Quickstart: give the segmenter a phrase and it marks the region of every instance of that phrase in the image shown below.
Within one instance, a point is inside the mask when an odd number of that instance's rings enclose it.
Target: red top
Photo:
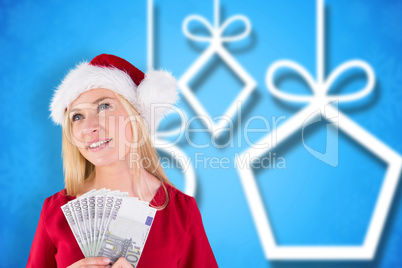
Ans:
[[[139,262],[137,267],[206,267],[210,268],[218,267],[206,235],[195,199],[183,193],[170,185],[165,184],[170,198],[167,207],[157,212]],[[83,258],[83,254],[79,247],[60,207],[76,197],[67,196],[64,188],[63,190],[46,199],[43,206],[28,261],[27,267],[66,267]],[[163,204],[165,199],[165,191],[161,186],[150,204],[154,206]]]

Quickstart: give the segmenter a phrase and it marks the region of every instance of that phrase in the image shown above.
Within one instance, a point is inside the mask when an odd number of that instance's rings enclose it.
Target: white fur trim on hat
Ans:
[[[150,135],[154,135],[161,119],[169,112],[169,105],[173,105],[179,99],[176,80],[169,72],[165,71],[152,70],[145,74],[145,78],[141,82],[138,87],[127,73],[117,68],[101,67],[88,64],[88,62],[83,62],[78,64],[74,69],[70,71],[55,91],[50,106],[51,118],[55,124],[62,125],[65,114],[65,109],[69,107],[80,94],[95,88],[104,88],[118,93],[128,100],[138,111],[145,122]]]

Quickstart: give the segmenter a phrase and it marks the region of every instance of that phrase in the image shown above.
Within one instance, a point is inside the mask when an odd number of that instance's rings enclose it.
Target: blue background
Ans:
[[[144,71],[147,67],[146,1],[57,1],[29,0],[23,1],[1,0],[0,17],[0,101],[1,126],[0,181],[2,219],[0,225],[2,267],[23,267],[26,263],[42,205],[45,198],[64,188],[61,155],[61,128],[53,125],[49,118],[48,106],[54,89],[69,69],[82,60],[89,60],[101,53],[115,54],[128,60]],[[196,167],[197,183],[196,199],[202,214],[205,228],[219,267],[402,267],[402,188],[398,187],[374,260],[346,262],[314,261],[291,262],[266,260],[237,172],[233,167],[233,156],[249,148],[242,134],[247,120],[256,115],[265,116],[272,124],[271,116],[291,118],[302,108],[276,100],[267,90],[265,83],[266,69],[279,59],[290,59],[299,63],[315,76],[316,70],[316,4],[314,0],[240,1],[221,0],[221,22],[236,14],[242,14],[250,19],[252,31],[247,38],[226,45],[227,50],[257,82],[257,87],[242,108],[242,123],[236,126],[233,138],[234,146],[213,147],[210,133],[192,133],[192,141],[198,144],[210,143],[209,148],[199,149],[190,146],[184,138],[177,145],[194,161],[195,153],[202,153],[207,157],[228,157],[232,162],[229,168]],[[339,142],[339,164],[335,169],[316,159],[304,149],[298,132],[275,150],[277,156],[286,159],[286,169],[259,169],[254,172],[266,209],[269,214],[277,243],[281,245],[359,245],[363,240],[387,165],[340,131]],[[358,0],[326,0],[326,75],[344,62],[356,58],[364,60],[372,66],[376,75],[376,87],[370,96],[361,101],[340,106],[341,111],[354,121],[400,154],[402,150],[401,133],[402,105],[402,26],[402,1]],[[181,29],[183,20],[190,14],[199,14],[213,22],[213,1],[161,1],[155,0],[155,61],[153,65],[171,70],[178,79],[202,53],[209,44],[190,41],[184,36]],[[190,85],[212,116],[221,115],[243,86],[243,81],[218,57],[213,57]],[[306,133],[306,143],[317,150],[325,151],[326,122],[310,127]],[[365,82],[365,76],[355,72],[347,81],[332,89],[331,93],[340,94],[357,91]],[[309,94],[307,86],[297,79],[283,80],[280,87],[287,91]],[[184,176],[177,170],[168,168],[167,172],[177,186],[184,189]],[[188,118],[196,114],[183,97],[178,107],[186,111]],[[228,35],[242,32],[240,24],[228,28]],[[268,133],[260,132],[249,136],[254,143]],[[167,129],[176,123],[168,117],[160,129]],[[193,25],[193,31],[201,34],[209,35],[201,26]],[[224,144],[230,141],[230,135],[224,135],[217,143]],[[249,127],[262,128],[262,121],[254,120]],[[190,128],[203,128],[203,124],[197,120]]]

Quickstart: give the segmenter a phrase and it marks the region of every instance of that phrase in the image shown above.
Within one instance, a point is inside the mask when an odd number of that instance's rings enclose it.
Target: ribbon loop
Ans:
[[[235,15],[226,20],[219,29],[219,36],[223,43],[224,42],[232,42],[237,41],[243,39],[247,36],[248,36],[251,30],[251,26],[250,22],[247,17],[246,17],[242,15]],[[235,24],[236,22],[237,21],[244,23],[245,28],[243,32],[239,34],[232,36],[224,37],[223,34],[226,29],[231,25]]]
[[[322,83],[315,81],[308,71],[302,66],[294,61],[286,60],[280,60],[271,65],[267,71],[266,78],[266,85],[271,94],[279,99],[299,103],[310,103],[314,101],[324,101],[328,103],[333,101],[346,102],[358,100],[368,95],[373,90],[375,83],[375,75],[370,65],[360,60],[352,60],[344,63],[336,68],[324,82]],[[343,73],[354,68],[362,69],[366,73],[368,81],[365,87],[357,92],[343,95],[327,95],[328,92],[335,80]],[[313,95],[302,95],[282,92],[279,88],[277,88],[274,82],[274,75],[276,71],[283,68],[292,69],[302,77],[307,83],[313,92]]]
[[[289,60],[282,60],[276,62],[270,66],[267,72],[266,79],[266,84],[269,91],[276,97],[280,99],[292,102],[300,103],[311,102],[313,101],[317,92],[316,83],[314,80],[305,68],[297,63]],[[274,82],[274,75],[276,71],[283,68],[291,69],[300,75],[306,81],[309,86],[313,91],[314,95],[302,95],[283,92],[277,88]]]
[[[228,42],[232,42],[240,40],[246,37],[250,33],[251,27],[250,22],[247,17],[240,15],[236,15],[231,17],[224,22],[222,26],[218,26],[214,27],[203,17],[199,15],[189,15],[184,21],[182,27],[183,32],[185,36],[191,40],[203,42],[218,43]],[[225,30],[231,25],[238,21],[244,23],[245,28],[243,32],[232,36],[222,36]],[[210,36],[203,36],[192,33],[189,27],[189,23],[196,22],[200,23],[210,34]]]
[[[211,42],[213,38],[214,34],[214,29],[210,23],[203,17],[198,15],[189,15],[184,21],[182,27],[183,33],[190,39],[195,41],[206,42]],[[188,24],[191,22],[198,22],[202,24],[207,29],[211,36],[210,37],[197,35],[190,32],[189,29]]]
[[[325,82],[324,86],[325,94],[328,93],[332,85],[336,80],[339,76],[351,69],[362,69],[366,73],[368,81],[364,88],[354,93],[347,94],[341,95],[328,95],[327,98],[331,101],[336,100],[340,102],[348,102],[357,100],[363,98],[369,94],[374,89],[375,83],[375,75],[373,70],[370,65],[363,61],[359,60],[352,60],[347,62],[346,62],[339,66],[333,71]]]

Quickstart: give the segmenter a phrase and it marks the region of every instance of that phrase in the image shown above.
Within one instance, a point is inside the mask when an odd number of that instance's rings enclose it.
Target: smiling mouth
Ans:
[[[99,147],[99,146],[107,143],[111,141],[113,139],[111,138],[107,140],[106,140],[93,143],[89,146],[88,147],[88,148],[93,149]]]

